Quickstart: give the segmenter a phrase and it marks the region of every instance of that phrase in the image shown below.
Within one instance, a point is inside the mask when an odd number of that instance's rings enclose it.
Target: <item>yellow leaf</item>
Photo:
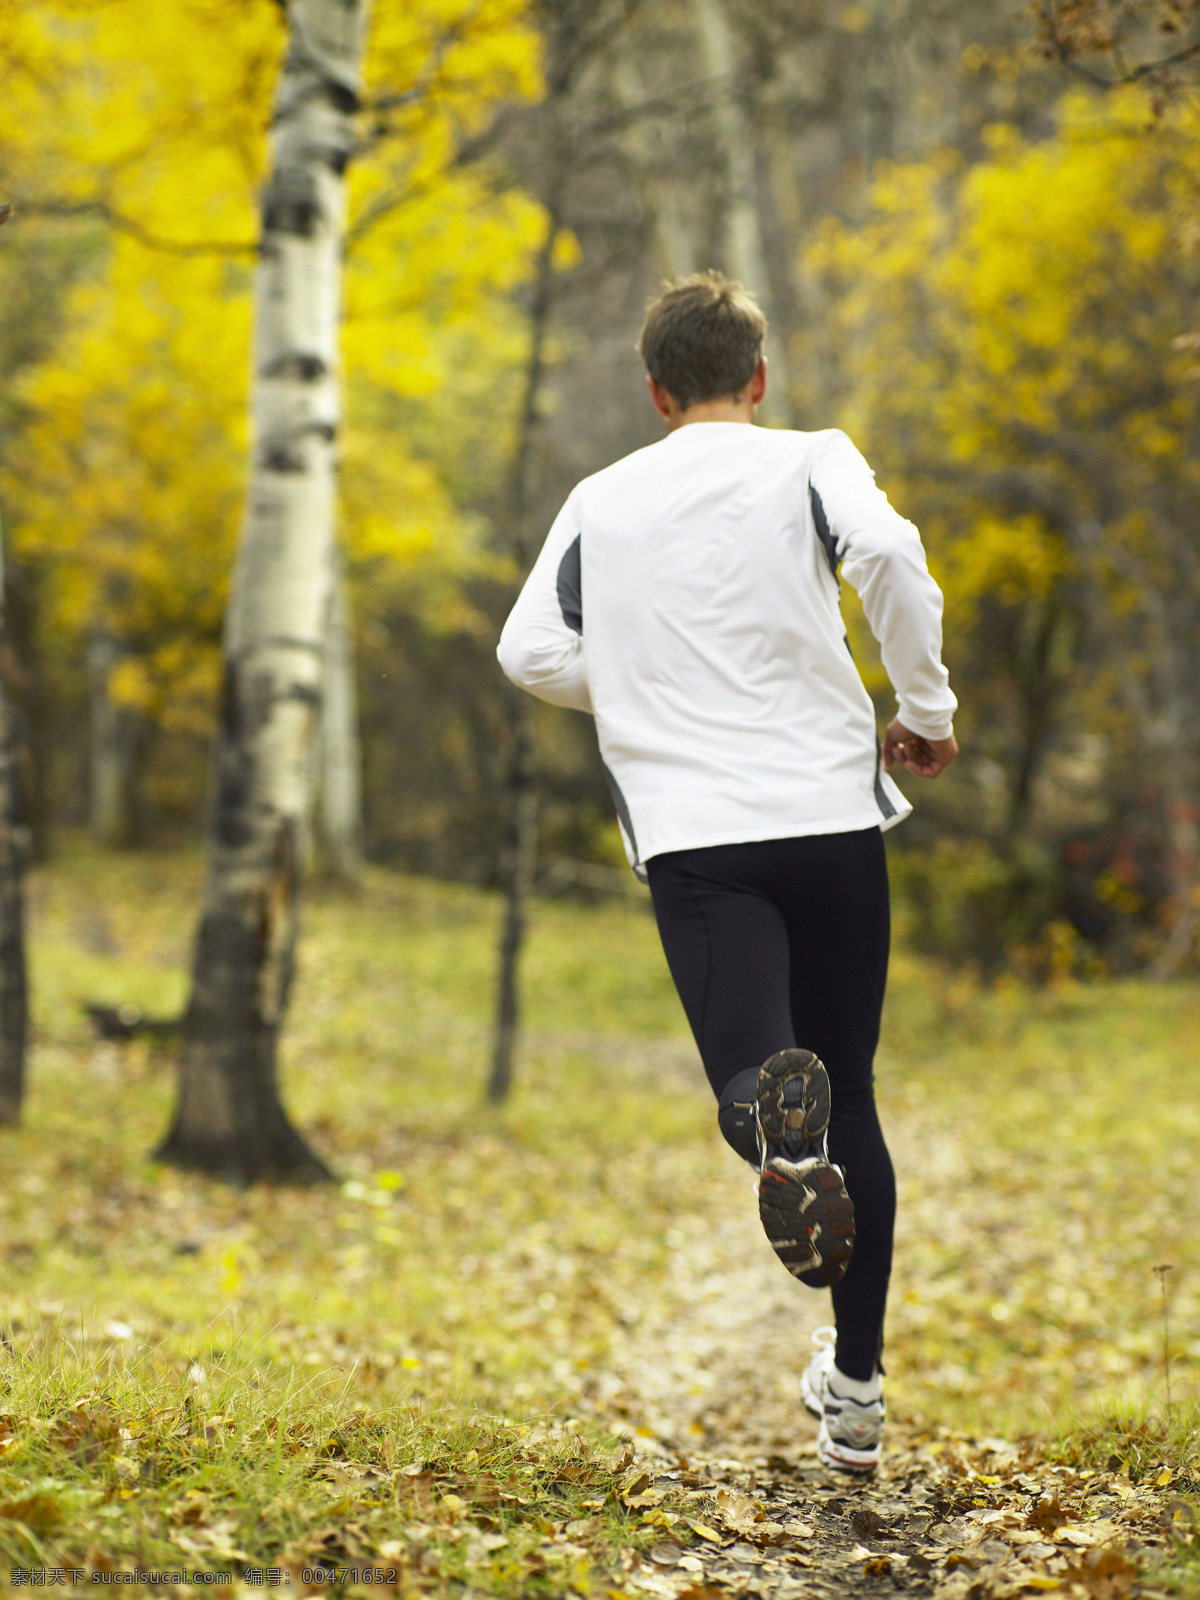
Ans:
[[[721,1544],[721,1536],[716,1530],[701,1522],[686,1518],[687,1524],[698,1537],[708,1542],[716,1544]]]

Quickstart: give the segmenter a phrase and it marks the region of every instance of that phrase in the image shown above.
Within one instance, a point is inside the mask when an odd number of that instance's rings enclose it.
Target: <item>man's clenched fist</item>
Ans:
[[[882,747],[882,760],[884,769],[889,770],[897,764],[922,777],[935,778],[957,758],[959,750],[953,735],[941,740],[928,739],[907,729],[897,717],[887,728]]]

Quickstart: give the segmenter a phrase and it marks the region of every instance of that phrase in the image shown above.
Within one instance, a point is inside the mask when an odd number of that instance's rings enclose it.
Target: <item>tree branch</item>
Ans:
[[[26,215],[67,218],[91,216],[96,217],[115,231],[124,233],[148,248],[183,256],[217,255],[255,257],[258,252],[258,241],[197,240],[193,241],[164,239],[134,219],[117,210],[99,196],[81,201],[39,200],[23,202],[21,208]]]
[[[1086,31],[1087,8],[1075,18],[1075,26],[1081,30],[1081,35],[1073,38],[1069,30],[1064,30],[1055,0],[1036,0],[1035,12],[1040,24],[1041,37],[1050,54],[1065,68],[1095,87],[1105,90],[1139,83],[1167,74],[1174,68],[1200,57],[1200,39],[1196,39],[1165,56],[1125,68],[1120,32],[1114,32],[1106,38],[1088,37]],[[1115,73],[1106,75],[1084,66],[1078,58],[1081,53],[1108,56],[1117,67]]]

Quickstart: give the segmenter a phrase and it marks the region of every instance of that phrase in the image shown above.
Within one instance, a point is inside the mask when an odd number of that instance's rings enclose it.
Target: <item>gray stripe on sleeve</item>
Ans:
[[[577,535],[565,552],[560,562],[557,575],[557,596],[564,623],[571,630],[582,636],[581,547],[581,536]]]

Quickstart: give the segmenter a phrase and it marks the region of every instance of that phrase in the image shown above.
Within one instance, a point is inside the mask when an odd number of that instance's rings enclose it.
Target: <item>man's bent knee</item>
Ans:
[[[759,1158],[757,1131],[756,1096],[759,1068],[753,1067],[736,1074],[722,1091],[719,1102],[718,1119],[720,1130],[727,1143],[744,1159],[757,1167]]]

